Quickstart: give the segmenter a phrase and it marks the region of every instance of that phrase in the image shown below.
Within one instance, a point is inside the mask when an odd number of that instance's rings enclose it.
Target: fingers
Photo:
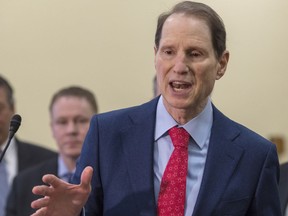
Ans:
[[[32,193],[36,195],[45,196],[49,196],[53,191],[53,189],[46,185],[39,185],[41,186],[36,186],[32,188]]]
[[[81,175],[81,186],[85,188],[86,189],[90,190],[91,185],[91,181],[93,173],[93,168],[90,166],[86,166]]]
[[[39,209],[34,213],[31,215],[29,216],[46,216],[47,215],[46,212],[46,208],[42,208],[40,209]]]
[[[54,175],[50,174],[46,174],[48,175],[44,175],[42,179],[43,182],[54,187],[55,188],[59,187],[61,184],[62,186],[64,181]]]
[[[86,201],[88,197],[91,190],[91,181],[93,173],[93,168],[89,166],[82,171],[81,177],[81,181],[80,185],[76,185],[70,184],[62,180],[55,176],[49,174],[42,177],[43,182],[48,185],[43,185],[35,186],[32,190],[33,193],[37,195],[44,196],[44,197],[36,200],[31,203],[31,207],[34,209],[39,209],[32,215],[35,216],[50,215],[51,212],[58,211],[56,207],[61,205],[62,209],[66,204],[75,203],[82,208]],[[79,212],[82,210],[80,208]]]
[[[44,198],[40,198],[36,200],[35,200],[31,203],[31,207],[35,209],[41,208],[47,206],[49,202],[49,197],[42,197]]]

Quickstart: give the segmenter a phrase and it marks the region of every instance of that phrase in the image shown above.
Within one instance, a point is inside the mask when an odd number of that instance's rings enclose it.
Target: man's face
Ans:
[[[169,113],[173,116],[173,113],[181,111],[190,113],[190,118],[194,117],[202,110],[206,103],[208,98],[212,91],[216,80],[221,78],[225,71],[229,56],[227,52],[219,61],[216,58],[212,43],[211,34],[210,30],[205,21],[192,16],[186,16],[182,14],[172,14],[165,22],[163,26],[161,39],[157,50],[155,47],[155,65],[159,87],[164,99],[164,104]]]
[[[64,96],[57,99],[54,104],[52,108],[51,115],[51,126],[52,132],[59,149],[59,153],[65,158],[69,158],[76,159],[80,154],[83,142],[89,127],[90,119],[94,113],[92,108],[87,100],[83,98],[72,96]]]
[[[4,88],[0,87],[0,145],[2,144],[6,144],[3,142],[5,142],[7,138],[9,133],[9,129],[10,121],[14,113],[14,109],[9,106],[7,96],[6,90]]]

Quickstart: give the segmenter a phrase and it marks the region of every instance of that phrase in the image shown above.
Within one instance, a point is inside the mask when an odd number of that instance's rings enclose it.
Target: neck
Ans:
[[[190,107],[180,108],[173,108],[167,109],[167,106],[165,106],[167,110],[169,113],[173,118],[179,125],[183,125],[185,124],[200,114],[204,109],[208,101],[208,98],[207,100],[200,104],[194,105],[188,106]],[[165,101],[164,104],[165,105]]]

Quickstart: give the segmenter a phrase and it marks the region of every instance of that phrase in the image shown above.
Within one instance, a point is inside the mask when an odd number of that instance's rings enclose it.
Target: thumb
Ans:
[[[90,188],[91,184],[90,185],[92,178],[93,172],[93,168],[90,166],[86,166],[81,175],[81,186],[87,189]]]

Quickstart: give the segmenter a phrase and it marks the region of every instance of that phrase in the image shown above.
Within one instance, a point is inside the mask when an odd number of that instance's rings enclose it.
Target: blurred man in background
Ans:
[[[281,164],[280,169],[280,177],[279,186],[279,190],[281,205],[282,212],[283,216],[288,216],[288,162]]]
[[[11,192],[8,199],[6,216],[16,216],[31,215],[35,210],[31,208],[30,203],[38,197],[31,193],[34,185],[42,184],[42,175],[49,173],[56,175],[64,181],[68,181],[75,169],[77,159],[80,154],[83,142],[89,127],[91,116],[98,112],[96,100],[92,92],[86,89],[76,86],[66,88],[62,89],[54,94],[51,101],[49,110],[50,112],[51,127],[52,133],[59,150],[59,154],[58,158],[52,159],[36,166],[26,170],[17,176],[14,181]]]
[[[12,181],[15,175],[19,172],[27,168],[37,164],[43,161],[58,156],[55,152],[38,146],[33,144],[21,141],[17,138],[13,138],[7,151],[3,159],[0,163],[0,216],[3,216],[5,207],[6,199]],[[15,101],[13,93],[13,88],[9,83],[4,77],[0,75],[0,152],[2,153],[8,140],[10,121],[12,117],[15,113]]]

